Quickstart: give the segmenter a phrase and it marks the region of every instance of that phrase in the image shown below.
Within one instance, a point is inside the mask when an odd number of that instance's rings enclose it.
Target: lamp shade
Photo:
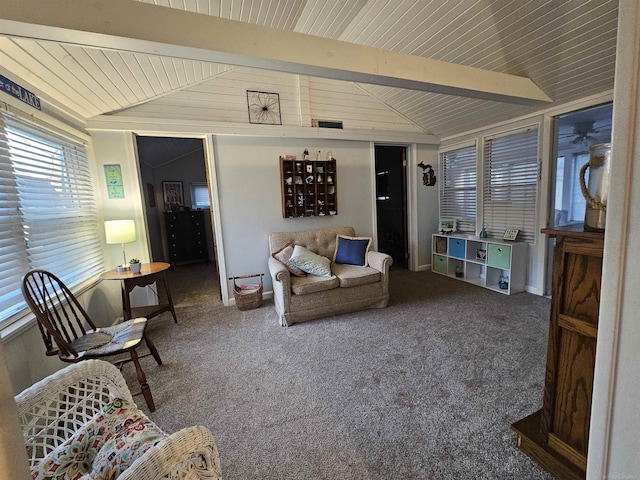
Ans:
[[[106,244],[122,244],[136,241],[135,225],[133,220],[112,220],[110,221],[105,221]]]

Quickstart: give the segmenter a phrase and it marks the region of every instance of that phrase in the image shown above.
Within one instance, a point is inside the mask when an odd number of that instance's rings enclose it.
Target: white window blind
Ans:
[[[192,205],[193,209],[202,208],[206,209],[210,208],[210,200],[208,186],[206,182],[195,182],[191,183]]]
[[[50,271],[60,277],[70,288],[103,271],[102,243],[89,165],[84,145],[24,121],[7,113],[0,112],[0,265],[0,323],[26,307],[20,290],[22,277],[31,269],[42,269]]]
[[[440,193],[440,218],[452,218],[456,220],[456,232],[475,234],[476,226],[476,147],[474,145],[440,153],[440,170],[442,179]]]
[[[485,139],[484,148],[483,175],[484,182],[483,195],[483,220],[486,230],[490,237],[502,237],[506,228],[516,228],[520,230],[517,240],[531,243],[535,243],[537,185],[538,181],[538,128],[532,128],[502,136]]]

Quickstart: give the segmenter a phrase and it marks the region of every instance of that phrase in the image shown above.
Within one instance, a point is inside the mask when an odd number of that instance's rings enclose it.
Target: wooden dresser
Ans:
[[[581,226],[574,228],[543,229],[542,233],[556,238],[553,278],[553,284],[543,402],[542,409],[511,425],[517,434],[518,447],[540,465],[559,479],[585,479],[588,444],[601,286],[602,262],[604,233],[584,232]]]
[[[169,260],[172,265],[176,265],[179,262],[208,261],[208,251],[206,240],[204,213],[203,211],[196,210],[192,211],[169,212],[165,213],[165,224],[169,254]]]

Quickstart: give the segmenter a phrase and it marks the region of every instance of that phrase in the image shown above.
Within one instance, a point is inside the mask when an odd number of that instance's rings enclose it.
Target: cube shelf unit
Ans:
[[[432,239],[432,271],[441,274],[477,285],[508,295],[524,291],[525,287],[528,249],[528,244],[521,242],[510,242],[464,235],[449,235],[433,234]],[[500,288],[499,281],[501,276],[506,277],[507,281],[506,288]]]
[[[308,160],[290,159],[286,157],[280,157],[281,188],[282,194],[282,214],[284,218],[291,218],[336,215],[338,213],[336,160]]]

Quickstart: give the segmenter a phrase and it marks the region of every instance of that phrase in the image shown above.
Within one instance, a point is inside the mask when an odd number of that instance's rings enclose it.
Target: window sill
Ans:
[[[36,318],[28,308],[25,309],[11,317],[7,318],[0,327],[0,339],[4,342],[10,341],[18,337],[27,330],[33,327],[37,322]],[[101,281],[99,276],[95,276],[73,288],[72,291],[75,296],[79,296],[98,285]]]

